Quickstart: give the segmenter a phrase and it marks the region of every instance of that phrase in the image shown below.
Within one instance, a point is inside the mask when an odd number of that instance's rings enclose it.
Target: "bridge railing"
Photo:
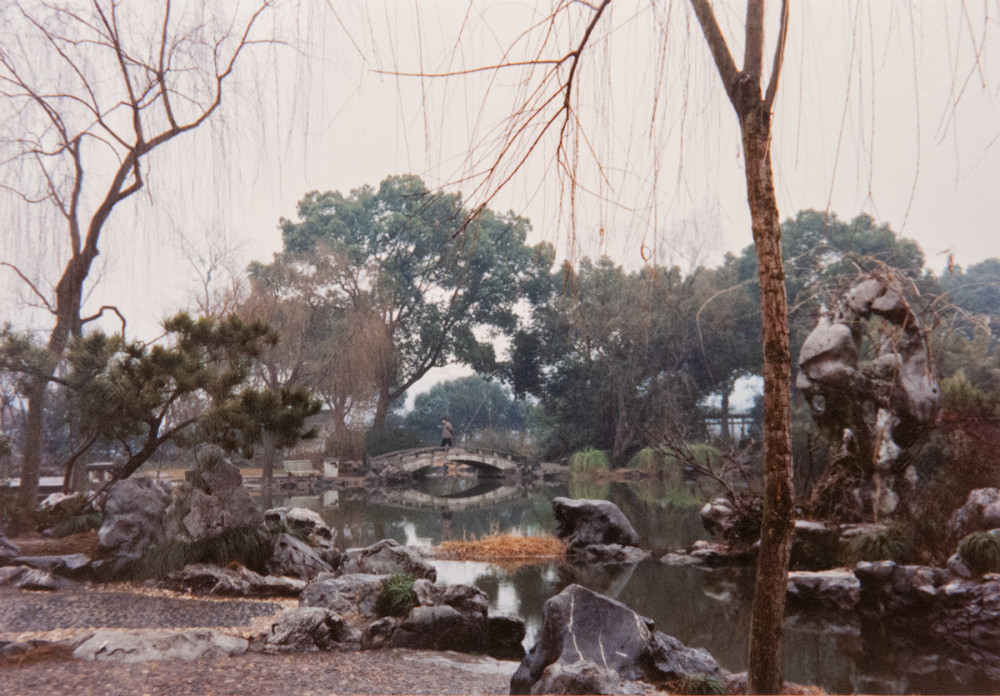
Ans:
[[[438,453],[449,451],[444,448],[438,447],[424,447],[396,451],[384,454],[371,458],[372,462],[384,463],[395,462],[404,462],[411,459],[418,459]],[[518,463],[523,463],[524,457],[506,452],[485,448],[473,448],[453,447],[449,450],[460,453],[503,458]]]

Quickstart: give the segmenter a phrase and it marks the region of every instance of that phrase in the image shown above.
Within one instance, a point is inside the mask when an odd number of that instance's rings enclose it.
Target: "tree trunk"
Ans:
[[[720,411],[721,413],[720,424],[720,437],[722,441],[728,445],[732,442],[732,435],[730,427],[730,392],[728,384],[722,388]]]
[[[44,416],[47,380],[40,377],[33,377],[27,390],[28,406],[20,481],[20,496],[23,503],[27,506],[33,507],[37,504],[39,479],[42,459]]]
[[[760,107],[740,113],[748,196],[757,258],[762,310],[764,401],[764,486],[761,542],[757,560],[749,646],[749,690],[753,693],[781,693],[783,687],[782,664],[782,641],[789,560],[794,532],[793,479],[790,427],[790,362],[784,270],[780,244],[781,233],[770,158],[770,114]]]
[[[377,400],[373,423],[373,430],[378,431],[382,430],[385,426],[385,424],[391,403],[390,397],[388,389],[380,388],[379,394]]]
[[[261,482],[261,490],[271,490],[273,483],[273,474],[277,456],[277,452],[274,446],[274,439],[272,433],[265,430],[261,440],[261,463],[262,467]]]

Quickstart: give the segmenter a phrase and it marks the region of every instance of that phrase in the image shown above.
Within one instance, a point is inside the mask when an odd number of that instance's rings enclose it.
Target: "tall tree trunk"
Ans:
[[[27,389],[28,406],[23,454],[20,478],[20,496],[23,503],[32,507],[37,504],[39,480],[41,466],[43,442],[43,430],[47,380],[40,377],[33,377]]]
[[[277,452],[274,445],[274,439],[273,434],[269,431],[265,430],[261,440],[261,463],[262,467],[261,482],[261,486],[262,490],[270,490],[273,485],[273,477],[277,456]]]
[[[764,415],[764,488],[761,542],[757,560],[749,646],[749,690],[753,693],[781,693],[783,687],[782,664],[782,641],[789,560],[794,531],[793,480],[790,427],[790,359],[784,270],[780,244],[781,231],[773,181],[770,152],[770,114],[759,108],[740,114],[749,204],[751,213],[761,295],[763,341]]]

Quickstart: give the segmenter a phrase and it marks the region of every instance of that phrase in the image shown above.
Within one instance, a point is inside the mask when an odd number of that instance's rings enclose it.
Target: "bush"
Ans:
[[[270,536],[263,530],[248,527],[231,530],[212,538],[190,543],[175,541],[161,545],[145,553],[126,573],[128,579],[137,580],[152,578],[161,578],[171,572],[182,569],[186,565],[196,563],[208,563],[224,567],[235,562],[257,572],[266,572],[265,566],[273,550]]]
[[[569,467],[571,475],[590,475],[608,473],[610,470],[610,464],[607,456],[605,452],[591,448],[574,453],[569,459]]]
[[[883,532],[859,535],[850,541],[847,548],[848,562],[889,560],[899,563],[907,563],[915,556],[915,549],[911,539],[905,532],[896,528]]]
[[[1000,529],[987,532],[975,532],[966,536],[958,544],[958,554],[967,567],[976,575],[981,575],[985,573],[1000,572]]]
[[[380,592],[376,600],[376,610],[379,616],[388,616],[405,617],[418,603],[417,597],[413,589],[415,578],[407,573],[397,573],[383,580]]]

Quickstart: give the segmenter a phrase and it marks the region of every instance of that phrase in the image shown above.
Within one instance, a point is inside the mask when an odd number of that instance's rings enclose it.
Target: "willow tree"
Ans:
[[[223,87],[245,49],[257,41],[253,30],[273,0],[256,0],[251,7],[193,2],[122,3],[115,0],[63,3],[6,2],[0,12],[0,169],[0,188],[20,210],[18,244],[45,251],[44,271],[34,272],[25,264],[2,262],[26,284],[36,303],[52,316],[47,345],[54,367],[64,354],[71,337],[82,334],[83,327],[113,307],[103,307],[87,316],[84,311],[88,280],[113,210],[145,188],[151,154],[175,139],[204,125],[222,104]],[[20,489],[26,501],[35,501],[43,447],[43,418],[49,374],[33,379],[27,390],[28,406]],[[62,267],[54,282],[46,274],[46,263]]]

